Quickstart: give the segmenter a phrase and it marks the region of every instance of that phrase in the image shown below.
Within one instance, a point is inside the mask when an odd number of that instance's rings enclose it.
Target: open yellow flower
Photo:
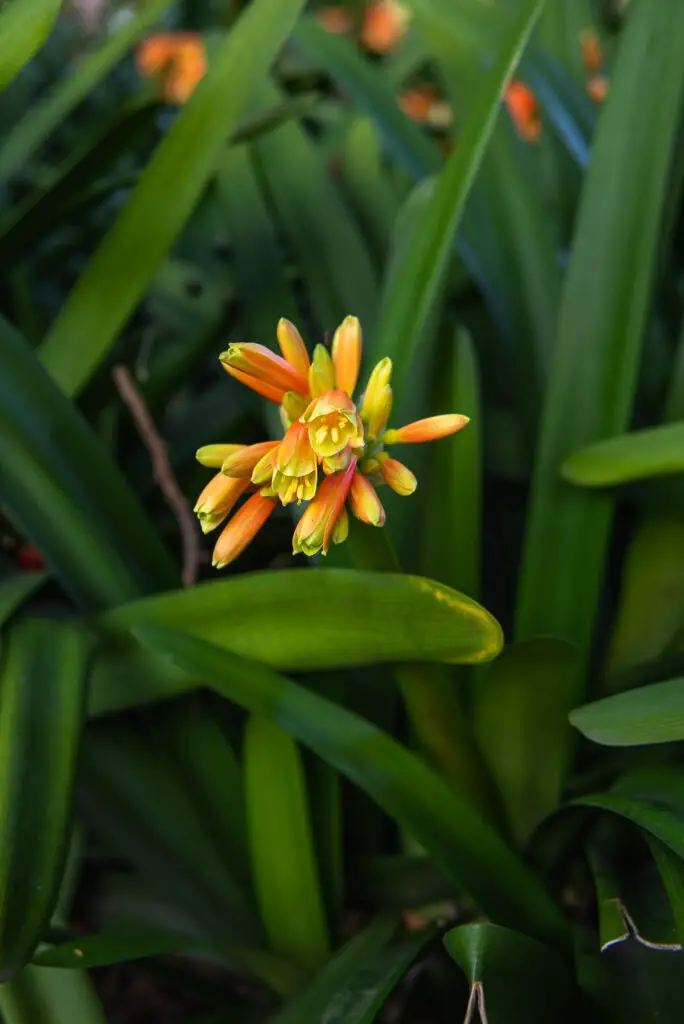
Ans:
[[[391,359],[382,359],[371,372],[363,395],[354,399],[361,362],[362,334],[358,319],[348,315],[335,333],[331,352],[317,344],[311,361],[299,332],[289,321],[281,320],[276,330],[282,356],[259,344],[233,344],[220,358],[226,371],[259,394],[278,404],[285,431],[283,439],[251,445],[206,445],[196,454],[201,464],[221,470],[206,487],[195,507],[205,532],[222,522],[243,494],[254,492],[224,529],[215,548],[213,564],[221,569],[239,555],[266,521],[278,503],[309,502],[293,534],[293,552],[310,556],[327,552],[331,543],[342,543],[347,537],[350,513],[366,524],[382,528],[386,514],[375,487],[386,485],[403,497],[412,494],[418,485],[414,473],[384,450],[390,445],[423,443],[448,436],[466,427],[469,418],[456,414],[433,416],[401,427],[387,429],[392,408]]]

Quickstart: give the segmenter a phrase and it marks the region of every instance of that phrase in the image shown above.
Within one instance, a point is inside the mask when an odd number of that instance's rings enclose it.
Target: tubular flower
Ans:
[[[272,513],[277,503],[309,502],[293,534],[293,552],[311,556],[347,539],[350,513],[362,522],[379,528],[385,524],[385,511],[375,488],[386,484],[399,495],[411,495],[418,485],[413,472],[386,452],[387,445],[420,443],[446,437],[466,427],[469,418],[455,414],[434,416],[397,428],[387,429],[392,406],[391,360],[383,359],[373,368],[362,396],[354,398],[361,360],[362,334],[358,319],[347,316],[334,335],[331,354],[324,345],[316,345],[311,362],[298,330],[285,319],[278,324],[277,335],[282,357],[260,344],[234,344],[219,358],[229,373],[260,394],[278,403],[285,433],[282,439],[249,446],[216,444],[198,449],[197,460],[211,468],[220,468],[199,497],[196,508],[204,533],[220,525],[243,495],[253,492],[221,533],[214,551],[213,565],[222,569],[240,554]]]

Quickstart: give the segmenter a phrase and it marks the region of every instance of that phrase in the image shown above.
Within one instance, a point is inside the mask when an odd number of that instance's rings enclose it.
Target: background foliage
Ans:
[[[684,941],[684,633],[682,210],[683,7],[680,1],[407,0],[408,27],[387,47],[369,38],[369,8],[359,0],[331,9],[297,0],[159,0],[103,11],[94,22],[54,0],[3,0],[0,14],[0,1013],[6,1024],[101,1024],[105,1021],[344,1022],[682,1021],[681,948]],[[366,362],[392,357],[398,421],[454,410],[472,417],[464,434],[407,457],[421,484],[414,498],[387,502],[386,530],[358,527],[345,545],[305,565],[290,554],[292,518],[281,508],[238,562],[218,578],[178,496],[194,498],[207,480],[194,451],[213,440],[253,443],[280,429],[263,402],[224,374],[216,357],[233,340],[272,342],[279,317],[293,318],[313,348],[351,312],[363,321]],[[135,47],[153,33],[180,33],[207,54],[207,68],[181,105],[168,95],[168,79],[143,76]]]

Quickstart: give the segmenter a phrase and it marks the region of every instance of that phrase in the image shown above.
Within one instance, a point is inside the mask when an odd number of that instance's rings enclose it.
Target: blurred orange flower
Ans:
[[[381,54],[389,52],[400,43],[406,32],[411,15],[405,5],[397,0],[371,0],[366,9],[361,34],[361,41],[364,47],[372,52]]]
[[[595,73],[601,70],[603,66],[603,53],[597,33],[594,29],[588,28],[581,31],[579,37],[580,44],[584,66],[587,71],[591,73]]]
[[[609,88],[609,82],[606,76],[599,74],[592,76],[588,81],[586,87],[587,93],[592,100],[596,103],[600,103],[604,102],[607,96]]]
[[[521,81],[512,80],[506,91],[505,98],[506,106],[520,136],[527,142],[534,142],[539,139],[541,131],[541,120],[538,100],[530,88]]]
[[[428,124],[438,127],[448,127],[452,121],[452,112],[448,103],[442,99],[433,86],[428,84],[422,84],[406,90],[399,96],[399,103],[404,112],[413,120],[419,123]]]
[[[183,33],[179,32],[150,36],[138,46],[136,57],[138,69],[142,76],[156,80],[159,85],[161,94],[169,103],[182,104],[187,101],[207,70],[206,50],[202,37],[196,33]]]
[[[334,34],[346,34],[352,29],[352,21],[348,11],[345,7],[339,6],[332,6],[323,8],[318,10],[316,15],[321,26],[327,31]]]

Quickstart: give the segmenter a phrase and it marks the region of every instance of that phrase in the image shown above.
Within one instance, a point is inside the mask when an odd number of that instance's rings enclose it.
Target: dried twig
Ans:
[[[191,586],[196,580],[201,554],[196,522],[192,511],[176,480],[167,456],[166,447],[156,428],[148,408],[126,367],[119,364],[111,372],[119,394],[129,409],[139,434],[150,456],[155,481],[159,486],[169,507],[177,520],[181,534],[183,557],[182,580],[184,586]]]

